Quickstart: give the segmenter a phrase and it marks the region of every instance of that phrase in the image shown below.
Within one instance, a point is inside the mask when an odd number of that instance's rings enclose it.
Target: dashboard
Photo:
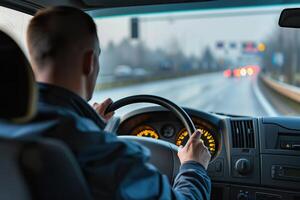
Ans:
[[[212,154],[212,158],[208,168],[208,173],[212,180],[213,185],[212,190],[212,200],[232,199],[233,200],[260,200],[264,199],[269,200],[296,200],[300,199],[300,118],[294,117],[255,117],[233,116],[216,114],[185,108],[185,111],[189,114],[197,128],[202,130],[202,139]],[[171,112],[159,107],[148,107],[133,111],[107,125],[107,130],[117,132],[118,135],[133,135],[143,137],[150,137],[172,143],[178,146],[185,144],[189,137],[185,129],[179,120]]]
[[[134,118],[133,118],[123,123],[120,127],[118,132],[122,135],[131,135],[143,137],[150,137],[155,139],[159,139],[170,142],[178,146],[184,146],[189,139],[189,135],[185,127],[173,116],[167,116],[170,114],[165,112],[158,115],[155,113],[149,113],[142,115],[136,117],[145,119],[145,121],[135,124],[134,122],[140,121]],[[213,160],[219,151],[220,147],[219,148],[220,140],[220,135],[215,127],[208,123],[195,117],[192,119],[196,128],[202,131],[201,139],[205,142],[204,143],[208,148],[212,156]],[[130,129],[127,128],[130,127]]]

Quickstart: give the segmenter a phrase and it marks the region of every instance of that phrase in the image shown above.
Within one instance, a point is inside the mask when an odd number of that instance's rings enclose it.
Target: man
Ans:
[[[102,126],[91,107],[86,103],[92,96],[99,70],[98,58],[100,54],[100,50],[96,27],[92,19],[85,13],[77,9],[68,7],[53,7],[38,12],[32,19],[28,27],[27,40],[33,70],[39,83],[40,96],[39,105],[39,110],[54,110],[58,115],[63,117],[57,117],[63,122],[53,128],[53,124],[56,124],[58,120],[53,120],[49,123],[43,136],[56,138],[65,142],[73,152],[85,176],[95,198],[102,199],[210,199],[211,183],[206,171],[211,155],[200,139],[201,133],[195,132],[184,147],[179,151],[178,155],[182,165],[172,188],[166,177],[158,172],[156,168],[148,163],[149,155],[148,150],[137,144],[118,140],[114,134],[105,133],[101,130]],[[107,100],[104,104],[95,106],[100,115],[111,101]],[[45,120],[48,117],[39,117],[33,124]],[[105,119],[109,119],[114,113],[110,113]],[[36,130],[34,134],[39,134]]]
[[[39,82],[40,102],[58,105],[70,109],[83,117],[89,118],[97,124],[100,128],[104,128],[106,122],[112,117],[113,113],[104,114],[105,109],[112,103],[112,99],[107,99],[101,104],[96,103],[93,105],[97,113],[85,102],[91,99],[99,69],[99,64],[98,60],[100,53],[99,41],[97,37],[92,37],[93,33],[96,33],[96,27],[92,24],[84,30],[78,27],[84,27],[86,21],[90,20],[88,16],[61,16],[65,13],[57,9],[56,11],[50,12],[46,15],[41,12],[32,20],[28,30],[28,45],[32,60],[33,70],[34,70],[37,82]],[[74,23],[75,20],[78,26],[64,26],[69,22]],[[55,22],[62,19],[60,24]],[[54,25],[49,23],[56,23]],[[64,52],[66,48],[68,51]]]

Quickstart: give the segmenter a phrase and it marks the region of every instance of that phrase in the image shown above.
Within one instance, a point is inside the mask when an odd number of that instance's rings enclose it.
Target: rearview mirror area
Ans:
[[[287,8],[289,9],[284,9],[281,13],[279,20],[279,25],[280,27],[293,28],[300,28],[300,8]]]

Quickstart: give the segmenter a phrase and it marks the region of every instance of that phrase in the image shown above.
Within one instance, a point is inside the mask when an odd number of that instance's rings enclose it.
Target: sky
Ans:
[[[200,55],[206,46],[210,46],[215,53],[221,54],[225,52],[215,48],[216,41],[223,41],[227,43],[232,42],[240,43],[246,41],[255,41],[259,42],[264,40],[269,37],[276,28],[279,15],[281,8],[275,7],[265,7],[267,8],[247,9],[236,10],[232,9],[220,10],[179,12],[141,15],[136,16],[140,18],[140,39],[149,47],[153,49],[161,48],[167,50],[174,48],[174,41],[177,41],[177,47],[183,50],[186,55]],[[96,18],[95,20],[97,25],[102,48],[106,47],[110,41],[117,43],[130,35],[130,16],[120,16],[122,17],[102,18],[104,19]],[[0,6],[0,28],[10,33],[21,45],[25,50],[25,35],[27,26],[31,16],[6,8]]]
[[[276,28],[279,28],[277,24],[279,19],[280,9],[267,7],[263,9],[247,9],[247,14],[240,10],[212,11],[208,11],[184,12],[167,14],[137,15],[140,20],[140,39],[153,49],[161,48],[164,49],[170,49],[174,40],[178,41],[178,46],[188,55],[200,55],[206,46],[210,46],[216,54],[219,50],[215,48],[217,41],[223,41],[228,44],[232,42],[239,44],[246,41],[262,42],[272,34]],[[130,35],[130,18],[133,16],[119,16],[121,17],[105,18],[101,19],[97,17],[95,20],[98,26],[99,35],[102,47],[106,47],[110,41],[117,43]],[[218,53],[224,53],[223,51]]]

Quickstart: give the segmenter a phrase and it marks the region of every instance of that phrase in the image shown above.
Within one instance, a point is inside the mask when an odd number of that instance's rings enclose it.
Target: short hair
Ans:
[[[38,67],[42,67],[45,61],[50,60],[54,62],[60,58],[64,58],[69,51],[77,45],[78,48],[81,48],[80,45],[86,38],[91,37],[97,37],[97,30],[96,25],[91,17],[86,13],[79,9],[71,7],[63,6],[58,6],[56,7],[52,7],[40,10],[36,14],[31,20],[28,27],[27,34],[27,43],[31,57]]]

